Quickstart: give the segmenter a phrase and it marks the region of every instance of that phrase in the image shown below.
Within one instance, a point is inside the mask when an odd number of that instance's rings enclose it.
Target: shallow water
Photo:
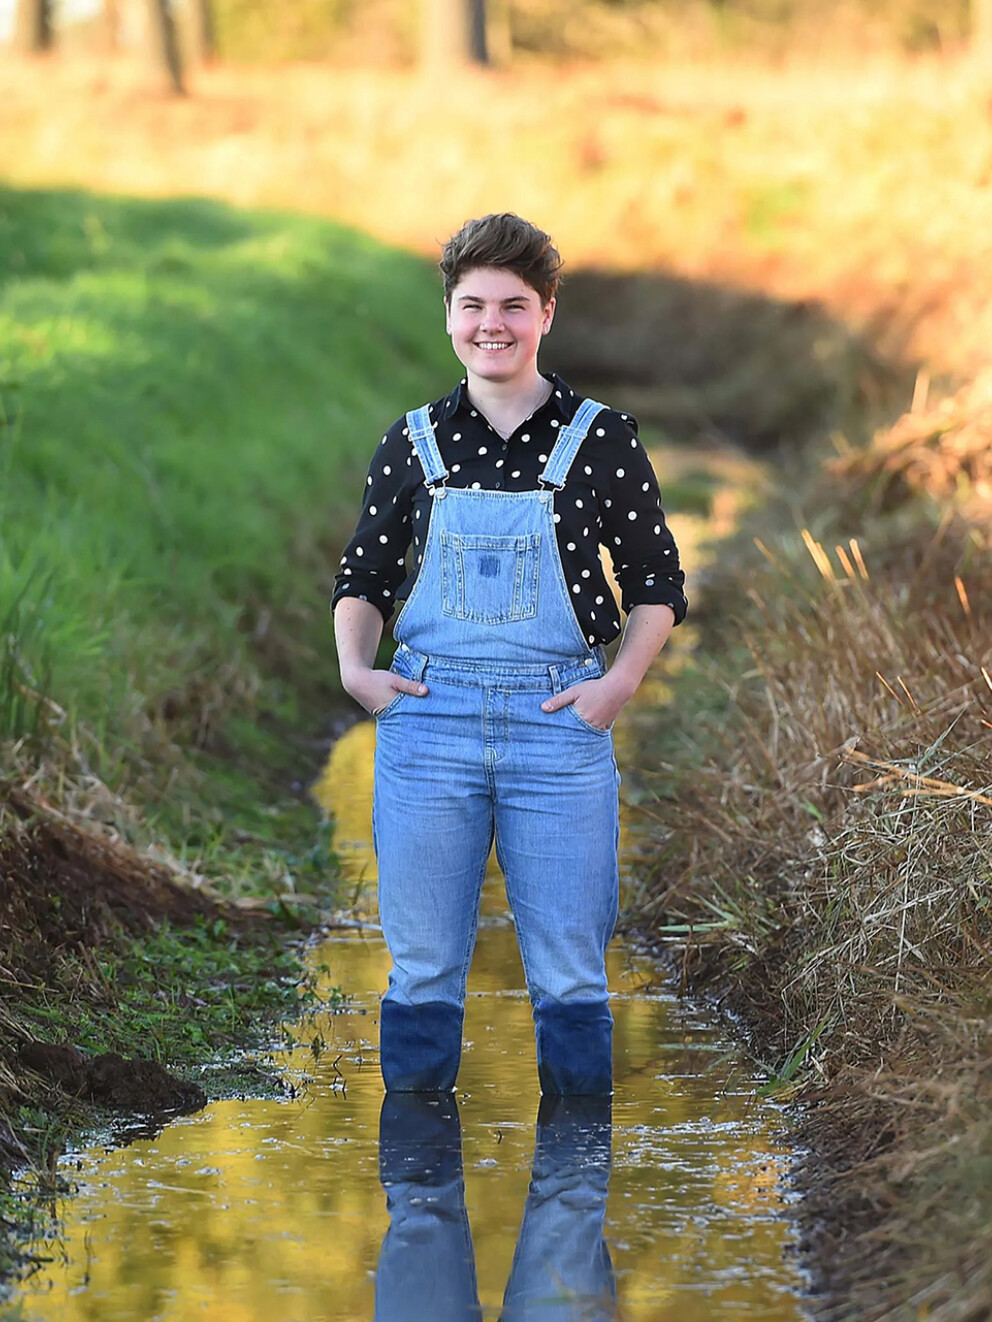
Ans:
[[[333,932],[311,955],[349,998],[345,1013],[317,1015],[279,1062],[299,1091],[293,1099],[221,1101],[125,1147],[96,1146],[66,1155],[60,1169],[77,1191],[62,1205],[62,1239],[44,1246],[53,1260],[20,1292],[24,1318],[37,1322],[179,1322],[206,1317],[216,1322],[429,1322],[466,1322],[483,1317],[546,1322],[728,1322],[740,1318],[795,1322],[804,1316],[782,1181],[790,1158],[782,1111],[757,1095],[757,1075],[704,1010],[680,1002],[661,984],[654,966],[615,943],[611,951],[616,1074],[611,1116],[593,1103],[539,1111],[532,1024],[514,932],[499,879],[490,876],[469,987],[463,1060],[455,1106],[384,1106],[376,1052],[378,1002],[389,962],[373,918],[374,865],[368,823],[373,726],[363,722],[336,744],[320,787],[336,813],[336,842],[366,925]],[[623,846],[629,859],[637,826],[627,811]],[[636,714],[617,732],[620,765]],[[643,690],[641,707],[664,694],[658,681]]]

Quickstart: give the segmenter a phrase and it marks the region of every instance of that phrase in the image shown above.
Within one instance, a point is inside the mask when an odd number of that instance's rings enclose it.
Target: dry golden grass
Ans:
[[[675,924],[683,977],[696,986],[721,985],[727,1002],[749,1022],[781,1083],[809,1103],[805,1135],[814,1155],[803,1177],[807,1190],[801,1214],[815,1248],[813,1261],[825,1294],[819,1312],[829,1319],[982,1319],[992,1302],[992,1266],[984,1249],[992,1213],[992,974],[992,624],[980,605],[992,598],[992,568],[987,519],[974,525],[948,505],[942,519],[913,504],[871,515],[871,491],[825,487],[821,478],[805,499],[819,506],[820,529],[756,539],[761,558],[726,571],[707,597],[710,636],[743,638],[743,649],[716,651],[728,708],[682,731],[683,758],[660,767],[657,840],[661,860],[646,910],[659,940]],[[962,482],[963,509],[974,508]]]
[[[143,194],[208,194],[246,205],[274,205],[332,215],[400,245],[428,253],[466,217],[495,209],[517,209],[552,228],[573,268],[667,272],[785,299],[815,301],[893,358],[927,359],[933,372],[965,377],[992,341],[992,74],[962,59],[768,66],[618,63],[594,66],[528,66],[513,72],[455,72],[442,80],[404,71],[311,65],[271,69],[219,67],[194,74],[189,98],[174,101],[146,95],[143,70],[125,61],[78,56],[25,61],[1,55],[0,173],[13,184],[64,184]]]

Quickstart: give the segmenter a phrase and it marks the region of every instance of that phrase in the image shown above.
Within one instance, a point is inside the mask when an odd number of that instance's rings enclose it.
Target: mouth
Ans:
[[[513,347],[511,342],[489,341],[476,341],[475,346],[481,350],[487,352],[495,353],[503,351]]]

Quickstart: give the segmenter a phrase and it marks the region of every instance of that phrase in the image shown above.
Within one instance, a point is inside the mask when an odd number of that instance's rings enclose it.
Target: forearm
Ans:
[[[333,615],[335,640],[342,682],[345,688],[349,689],[349,679],[356,673],[373,667],[384,624],[382,615],[378,608],[369,602],[353,598],[340,598],[336,604]]]
[[[675,624],[675,611],[667,604],[638,604],[630,611],[619,650],[609,673],[615,683],[630,697],[638,688],[653,660],[667,641]]]

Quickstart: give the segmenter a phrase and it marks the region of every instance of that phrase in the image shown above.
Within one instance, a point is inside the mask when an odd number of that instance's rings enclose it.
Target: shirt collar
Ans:
[[[548,399],[536,412],[535,416],[542,414],[547,410],[567,422],[572,418],[581,400],[558,373],[541,373],[552,384],[552,392]],[[441,401],[440,414],[442,419],[450,419],[460,410],[470,411],[471,405],[467,390],[467,379],[463,378],[454,389]]]

